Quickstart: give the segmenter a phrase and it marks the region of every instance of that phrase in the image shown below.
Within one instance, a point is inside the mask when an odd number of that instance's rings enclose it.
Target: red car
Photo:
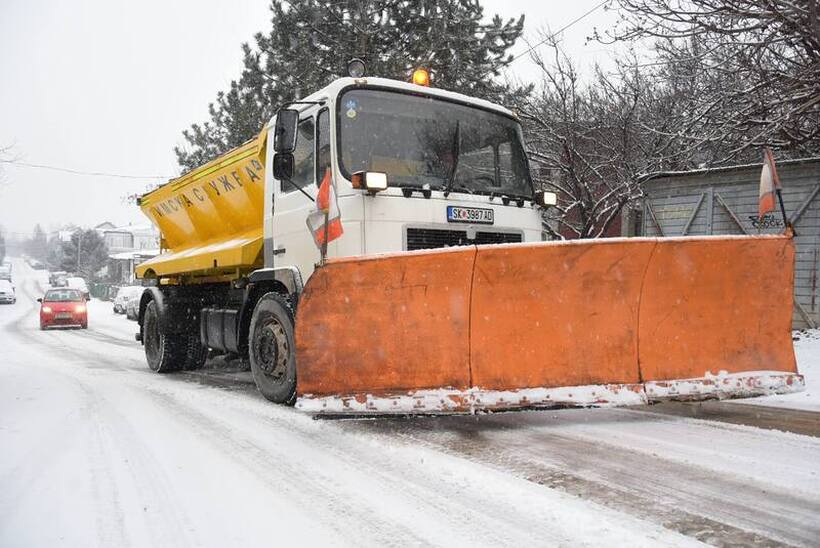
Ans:
[[[41,303],[40,314],[40,328],[43,330],[50,327],[67,326],[76,326],[86,329],[88,324],[86,301],[80,290],[66,288],[48,290],[43,298],[36,299]]]

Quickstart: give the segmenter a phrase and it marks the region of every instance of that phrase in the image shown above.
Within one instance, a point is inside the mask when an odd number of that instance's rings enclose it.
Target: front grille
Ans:
[[[518,243],[522,241],[522,237],[520,233],[477,231],[474,239],[469,239],[467,231],[461,230],[455,230],[424,228],[407,228],[407,251],[415,250],[481,244]]]
[[[519,233],[495,232],[479,232],[476,232],[475,244],[489,244],[512,243],[520,243],[522,240],[522,235]]]

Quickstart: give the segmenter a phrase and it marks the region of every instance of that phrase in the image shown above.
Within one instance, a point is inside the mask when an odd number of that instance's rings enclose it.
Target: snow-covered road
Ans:
[[[195,373],[161,376],[147,370],[140,345],[133,340],[135,324],[111,313],[110,303],[91,302],[88,331],[38,331],[36,301],[44,275],[15,263],[19,299],[17,305],[0,307],[0,546],[271,546],[285,542],[312,545],[684,545],[697,544],[817,545],[820,541],[820,438],[657,413],[649,410],[576,410],[500,414],[491,416],[342,421],[314,420],[294,409],[271,405],[257,395],[245,374]]]

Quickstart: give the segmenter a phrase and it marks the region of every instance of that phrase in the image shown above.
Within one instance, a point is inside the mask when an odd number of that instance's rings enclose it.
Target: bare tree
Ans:
[[[605,41],[653,40],[658,54],[657,60],[640,66],[652,71],[657,78],[664,78],[686,66],[693,93],[685,111],[678,112],[678,132],[695,148],[699,148],[707,164],[719,164],[757,156],[759,146],[767,145],[780,149],[787,157],[817,153],[820,148],[820,10],[817,0],[615,0],[623,13],[622,24],[599,39]]]
[[[614,72],[606,72],[597,66],[591,77],[582,80],[571,60],[563,53],[555,40],[547,40],[547,54],[538,49],[531,57],[541,70],[543,80],[536,90],[518,109],[524,125],[529,155],[535,166],[534,177],[537,184],[558,194],[559,203],[553,212],[553,220],[559,228],[545,227],[555,237],[595,238],[607,234],[627,204],[641,197],[640,180],[653,171],[687,168],[692,164],[692,151],[680,137],[674,126],[676,121],[672,114],[685,103],[686,91],[649,77],[637,68],[634,57],[619,61]]]

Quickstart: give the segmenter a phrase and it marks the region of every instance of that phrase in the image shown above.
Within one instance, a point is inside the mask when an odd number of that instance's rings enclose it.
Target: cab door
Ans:
[[[293,176],[290,181],[281,180],[274,182],[273,247],[273,262],[275,267],[298,266],[304,281],[312,273],[314,266],[320,259],[320,254],[306,225],[307,215],[315,208],[313,200],[318,192],[317,184],[330,164],[330,150],[328,112],[327,108],[306,110],[300,119],[298,126],[296,147],[293,153],[294,159]]]

